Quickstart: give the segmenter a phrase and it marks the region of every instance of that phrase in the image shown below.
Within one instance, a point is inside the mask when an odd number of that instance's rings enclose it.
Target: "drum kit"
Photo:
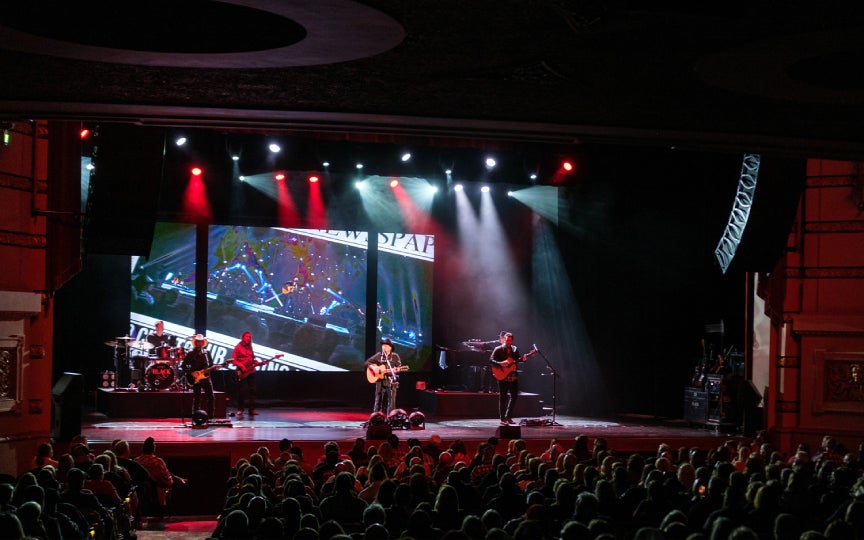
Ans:
[[[115,370],[123,365],[127,365],[130,373],[129,382],[129,387],[149,391],[172,390],[186,390],[187,385],[186,378],[181,376],[182,364],[187,351],[183,348],[166,345],[155,347],[151,342],[136,340],[129,336],[123,336],[104,343],[114,349]]]

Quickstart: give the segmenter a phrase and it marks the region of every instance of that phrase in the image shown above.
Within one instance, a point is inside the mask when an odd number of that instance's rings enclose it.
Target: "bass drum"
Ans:
[[[145,379],[150,390],[161,390],[170,388],[175,380],[175,375],[174,370],[171,364],[166,362],[156,362],[149,366],[146,371]]]

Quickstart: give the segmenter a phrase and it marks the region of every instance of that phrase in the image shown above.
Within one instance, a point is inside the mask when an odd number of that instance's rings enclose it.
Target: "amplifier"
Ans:
[[[708,394],[704,390],[697,388],[685,388],[684,397],[684,420],[692,424],[696,424],[705,425],[708,419]]]

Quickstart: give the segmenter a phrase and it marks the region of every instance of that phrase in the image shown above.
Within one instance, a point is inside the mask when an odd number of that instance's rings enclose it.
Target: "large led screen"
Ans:
[[[434,240],[431,235],[381,233],[377,234],[376,297],[374,303],[367,300],[369,232],[233,226],[210,226],[207,241],[206,338],[215,363],[225,362],[244,331],[252,332],[255,354],[262,363],[257,371],[336,371],[363,370],[367,335],[374,331],[377,341],[389,336],[403,359],[413,370],[420,366],[423,351],[430,347]],[[159,353],[175,360],[191,347],[190,338],[195,332],[196,237],[194,225],[158,223],[149,258],[132,258],[132,311],[130,315],[130,336],[143,343],[159,321],[165,321],[165,333],[173,337],[173,349],[162,351],[143,350],[139,353],[154,362]],[[375,312],[368,314],[370,304]]]

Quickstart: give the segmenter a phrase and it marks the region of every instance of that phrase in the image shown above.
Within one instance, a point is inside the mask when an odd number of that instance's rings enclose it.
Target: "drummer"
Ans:
[[[147,341],[153,346],[153,350],[152,354],[161,359],[168,359],[170,356],[171,342],[176,339],[164,333],[164,321],[158,321],[155,326],[155,332],[147,336]]]

